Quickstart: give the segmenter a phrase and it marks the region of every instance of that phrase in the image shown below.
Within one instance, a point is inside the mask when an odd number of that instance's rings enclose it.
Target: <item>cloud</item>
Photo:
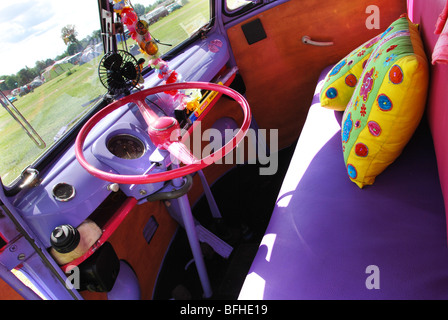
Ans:
[[[2,6],[2,10],[0,12],[0,20],[2,21],[6,20],[10,20],[24,13],[25,12],[30,10],[36,3],[37,2],[29,0],[27,1],[19,1],[11,2],[7,3]]]
[[[38,36],[55,25],[50,22],[54,15],[54,11],[49,3],[43,2],[27,1],[23,2],[13,3],[0,12],[0,21],[6,21],[0,24],[2,35],[0,42],[5,45],[17,43],[25,40],[30,37]]]
[[[14,74],[26,66],[33,68],[37,60],[53,59],[64,52],[66,48],[61,38],[61,28],[69,23],[75,25],[78,32],[78,39],[81,39],[100,28],[97,1],[87,0],[79,0],[74,3],[61,0],[16,0],[2,5],[0,12],[0,75]]]

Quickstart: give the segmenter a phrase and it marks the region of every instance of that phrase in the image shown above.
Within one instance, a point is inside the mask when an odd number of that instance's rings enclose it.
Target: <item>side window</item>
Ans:
[[[236,11],[241,8],[251,3],[253,3],[253,1],[245,0],[226,0],[226,11],[229,12]]]
[[[276,1],[274,0],[225,0],[224,3],[224,11],[226,15],[231,16],[237,15],[241,13],[246,12],[254,8],[269,2]]]

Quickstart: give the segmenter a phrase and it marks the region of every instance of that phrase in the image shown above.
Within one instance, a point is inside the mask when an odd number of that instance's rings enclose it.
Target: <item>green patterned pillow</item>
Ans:
[[[417,26],[410,21],[406,17],[402,17],[392,24],[382,36],[372,52],[343,116],[342,123],[342,144],[345,164],[350,179],[360,187],[373,184],[376,177],[400,155],[403,149],[413,134],[420,121],[424,111],[428,84],[428,64]]]
[[[379,40],[379,35],[358,47],[340,61],[330,70],[325,79],[320,95],[320,100],[321,106],[330,109],[341,111],[344,111],[353,93],[354,89],[363,70],[365,64],[370,56],[375,44]]]
[[[389,27],[386,31],[366,42],[351,52],[333,67],[326,76],[323,87],[320,94],[320,102],[323,107],[339,111],[344,111],[353,94],[353,93],[366,64],[377,44],[381,40],[390,32],[396,28],[396,24],[400,24],[400,18],[393,23]]]

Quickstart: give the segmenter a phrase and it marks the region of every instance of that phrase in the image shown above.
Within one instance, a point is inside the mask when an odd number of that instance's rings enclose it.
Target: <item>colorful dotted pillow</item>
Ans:
[[[381,37],[367,63],[343,116],[342,123],[342,144],[345,163],[349,178],[360,187],[373,184],[376,177],[383,171],[398,157],[413,134],[422,117],[426,100],[428,81],[428,64],[419,34],[417,25],[412,24],[406,17],[402,17],[392,24]]]
[[[378,36],[368,41],[351,52],[333,67],[326,76],[323,87],[320,94],[320,102],[322,107],[339,111],[344,111],[353,93],[364,66],[373,50],[375,43],[379,40],[379,36]]]
[[[344,111],[353,94],[357,83],[372,52],[375,48],[377,43],[387,35],[392,30],[396,27],[395,24],[400,24],[400,18],[398,20],[392,23],[386,31],[366,42],[351,52],[332,68],[327,75],[324,81],[324,84],[320,94],[320,100],[321,106],[338,111]]]

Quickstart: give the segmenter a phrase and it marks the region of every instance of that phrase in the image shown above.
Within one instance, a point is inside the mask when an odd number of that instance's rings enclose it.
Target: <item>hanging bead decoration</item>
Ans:
[[[127,0],[114,0],[114,4],[113,8],[115,13],[119,15],[122,23],[127,26],[131,38],[138,43],[141,52],[149,57],[149,65],[154,69],[159,78],[163,80],[165,84],[169,84],[177,82],[180,78],[180,76],[176,71],[169,68],[168,63],[159,57],[159,51],[157,43],[152,37],[149,31],[149,26],[148,22],[140,18]],[[187,96],[177,90],[171,90],[164,93],[171,95],[174,102],[176,102],[183,108],[190,108],[197,105],[197,102],[200,97],[196,92]]]

